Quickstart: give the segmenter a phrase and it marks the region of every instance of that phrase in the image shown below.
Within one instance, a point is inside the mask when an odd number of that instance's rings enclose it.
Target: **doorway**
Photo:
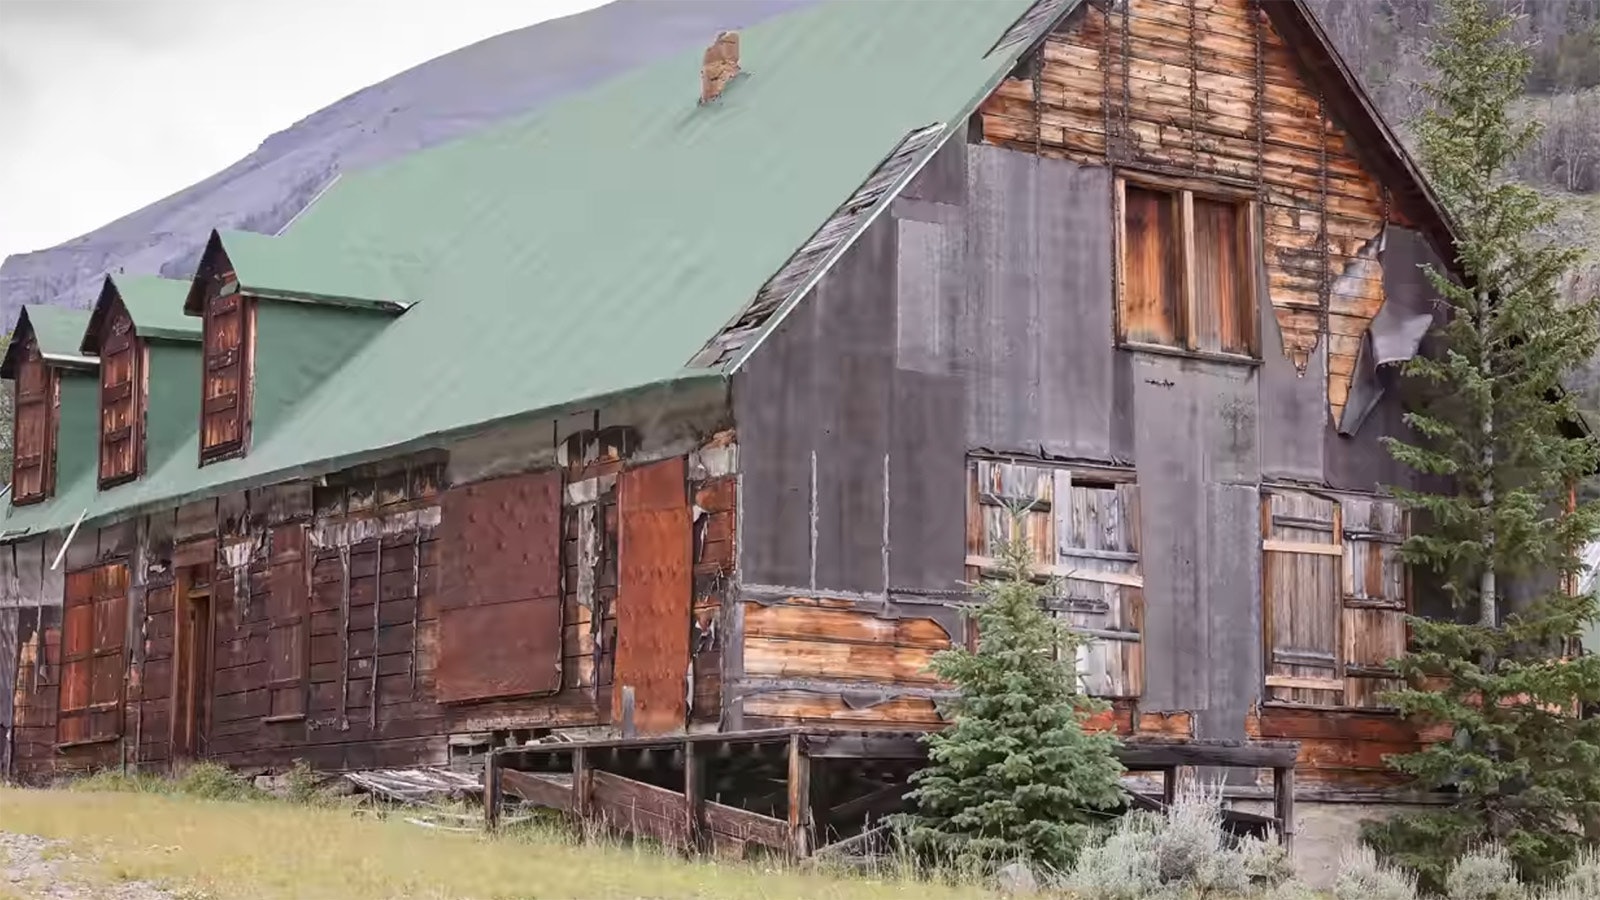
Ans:
[[[205,757],[209,726],[213,620],[212,613],[211,566],[197,565],[185,569],[178,581],[179,595],[176,599],[174,646],[176,656],[174,670],[172,753],[174,761],[198,759]]]

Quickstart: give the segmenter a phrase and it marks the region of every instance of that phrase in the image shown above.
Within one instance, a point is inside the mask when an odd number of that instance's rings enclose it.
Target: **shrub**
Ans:
[[[1222,827],[1221,791],[1192,787],[1182,792],[1166,816],[1140,811],[1124,816],[1103,842],[1084,851],[1069,878],[1070,887],[1089,900],[1134,900],[1164,894],[1237,896],[1265,891],[1288,900],[1293,893],[1292,870],[1287,852],[1275,842],[1245,837],[1231,844]]]
[[[313,804],[323,802],[320,790],[323,778],[303,760],[296,760],[293,766],[283,777],[286,784],[285,799],[291,802],[302,804]]]
[[[1522,896],[1523,890],[1519,882],[1510,856],[1502,847],[1493,846],[1474,850],[1462,856],[1451,869],[1445,880],[1446,893],[1450,900],[1513,900]]]
[[[1165,826],[1165,819],[1158,815],[1143,811],[1133,811],[1122,817],[1113,831],[1099,845],[1086,848],[1068,879],[1074,890],[1092,900],[1136,900],[1159,892],[1162,883],[1156,862],[1158,836]]]
[[[75,779],[69,785],[76,789],[90,791],[126,793],[170,793],[170,781],[158,775],[143,773],[124,773],[117,770],[106,769],[98,771],[86,777]]]
[[[1340,873],[1333,886],[1334,900],[1416,900],[1418,891],[1415,874],[1381,863],[1373,849],[1364,844],[1344,853],[1340,863]]]
[[[176,781],[174,787],[177,793],[204,799],[219,800],[237,800],[256,799],[262,796],[250,782],[222,765],[210,762],[202,762],[189,767]]]
[[[1600,852],[1591,846],[1579,852],[1572,865],[1556,886],[1556,890],[1592,900],[1600,895]]]

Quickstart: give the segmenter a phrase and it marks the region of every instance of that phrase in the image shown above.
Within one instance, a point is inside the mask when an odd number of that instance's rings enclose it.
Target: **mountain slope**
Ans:
[[[485,125],[534,110],[553,100],[650,61],[711,41],[719,29],[745,27],[813,0],[620,0],[587,12],[502,34],[429,61],[345,98],[267,138],[256,151],[213,176],[80,237],[46,250],[11,256],[0,265],[0,321],[9,327],[23,303],[46,303],[88,306],[108,270],[186,276],[211,229],[224,227],[274,234],[341,172],[361,168],[477,130]]]

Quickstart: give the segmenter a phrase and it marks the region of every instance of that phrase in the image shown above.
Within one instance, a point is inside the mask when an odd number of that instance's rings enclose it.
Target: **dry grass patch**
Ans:
[[[338,810],[265,802],[224,802],[148,793],[0,790],[0,830],[65,840],[100,869],[91,875],[108,883],[133,880],[159,883],[204,898],[457,898],[737,898],[965,900],[993,896],[976,888],[953,888],[895,879],[855,879],[746,865],[684,861],[644,849],[579,845],[558,835],[540,833],[495,839],[423,829],[403,822],[359,819]]]

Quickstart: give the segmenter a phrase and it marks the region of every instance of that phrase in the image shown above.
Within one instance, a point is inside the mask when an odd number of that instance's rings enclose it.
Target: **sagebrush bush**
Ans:
[[[1566,893],[1589,900],[1596,900],[1600,895],[1600,851],[1592,847],[1582,849],[1574,860],[1572,865],[1552,891]]]
[[[1418,892],[1416,875],[1380,862],[1372,848],[1362,844],[1343,853],[1340,864],[1340,871],[1332,890],[1335,900],[1416,900]]]
[[[1288,853],[1274,841],[1244,838],[1231,843],[1222,826],[1221,791],[1192,787],[1182,792],[1166,816],[1140,811],[1123,816],[1104,841],[1085,850],[1070,876],[1070,887],[1089,900],[1135,900],[1161,894],[1241,896],[1259,892],[1285,892],[1293,879]]]
[[[1162,816],[1141,810],[1125,814],[1101,843],[1085,848],[1068,880],[1076,891],[1092,900],[1134,900],[1154,894],[1160,889],[1161,883],[1157,863],[1157,836],[1166,823]]]
[[[1468,852],[1452,866],[1445,880],[1446,893],[1450,900],[1514,900],[1523,896],[1523,888],[1518,880],[1513,862],[1504,847],[1490,846]]]

